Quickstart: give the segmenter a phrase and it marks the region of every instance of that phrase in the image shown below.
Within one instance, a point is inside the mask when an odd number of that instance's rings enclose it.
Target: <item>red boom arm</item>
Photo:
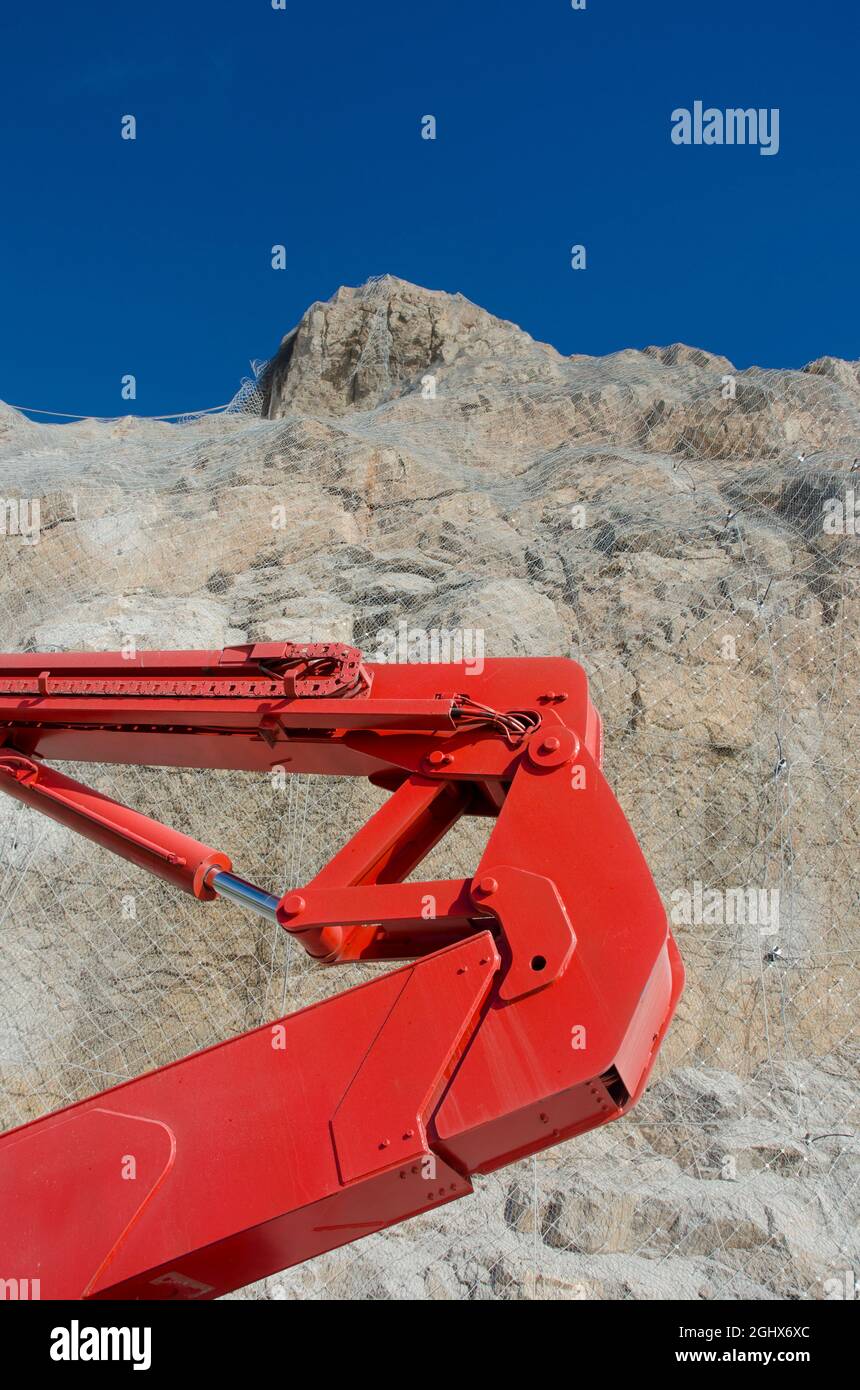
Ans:
[[[456,665],[366,665],[351,647],[278,643],[207,652],[0,655],[0,789],[203,900],[225,895],[273,918],[319,960],[404,959],[411,963],[326,1001],[9,1132],[0,1138],[0,1273],[40,1279],[43,1298],[210,1298],[470,1192],[471,1179],[620,1116],[641,1094],[682,988],[683,971],[660,899],[634,837],[601,772],[601,727],[580,666],[561,659],[488,659],[479,675]],[[47,767],[46,759],[366,776],[392,795],[312,881],[277,898],[234,876],[228,856],[103,796]],[[485,852],[470,879],[416,882],[409,876],[463,814],[496,818]]]

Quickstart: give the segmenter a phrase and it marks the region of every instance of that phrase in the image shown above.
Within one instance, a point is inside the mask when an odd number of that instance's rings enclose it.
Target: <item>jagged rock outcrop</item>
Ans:
[[[427,372],[444,376],[453,366],[473,370],[479,362],[501,380],[508,379],[513,364],[534,365],[535,371],[564,361],[554,349],[536,343],[516,326],[496,318],[459,295],[432,292],[388,276],[358,290],[344,287],[329,302],[313,304],[283,342],[264,373],[265,411],[269,418],[279,418],[291,411],[335,414],[359,408],[368,409],[415,387]]]

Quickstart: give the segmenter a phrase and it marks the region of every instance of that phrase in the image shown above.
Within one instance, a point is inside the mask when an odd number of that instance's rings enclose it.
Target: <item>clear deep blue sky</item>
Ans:
[[[434,0],[430,5],[391,0],[289,0],[280,12],[267,0],[72,4],[44,0],[3,8],[0,37],[0,399],[72,412],[155,414],[209,406],[229,400],[252,358],[268,357],[310,302],[386,271],[433,288],[457,291],[569,354],[683,340],[727,355],[739,365],[796,366],[824,353],[858,358],[860,38],[856,0],[589,0],[581,13],[566,0]],[[781,148],[774,158],[749,148],[679,148],[670,142],[670,112],[699,99],[715,107],[779,107]],[[588,270],[570,270],[569,246],[587,245]],[[438,121],[436,142],[420,139],[420,117],[433,113]],[[137,376],[137,401],[120,401],[120,377]],[[120,140],[121,117],[137,117],[137,141]],[[270,269],[274,243],[286,244],[287,269]]]

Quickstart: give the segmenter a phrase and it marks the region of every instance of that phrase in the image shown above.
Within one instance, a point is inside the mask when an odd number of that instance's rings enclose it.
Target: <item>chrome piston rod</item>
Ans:
[[[214,870],[206,878],[207,885],[221,896],[276,922],[276,911],[280,898],[265,891],[228,871]]]

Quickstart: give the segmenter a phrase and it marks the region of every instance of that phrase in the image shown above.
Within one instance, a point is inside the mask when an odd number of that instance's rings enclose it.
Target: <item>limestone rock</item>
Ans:
[[[0,649],[219,647],[233,641],[354,640],[373,660],[402,629],[414,660],[435,630],[458,634],[473,655],[571,655],[584,664],[605,725],[605,767],[670,911],[679,890],[779,890],[776,920],[679,920],[675,924],[688,984],[648,1091],[626,1119],[476,1182],[474,1196],[279,1275],[248,1295],[288,1298],[819,1298],[859,1265],[856,852],[860,837],[855,750],[860,666],[857,535],[822,530],[827,501],[860,497],[859,364],[823,357],[802,371],[735,370],[725,357],[681,345],[566,357],[462,298],[386,277],[311,307],[229,413],[175,425],[130,418],[46,427],[0,405]],[[192,903],[7,799],[0,800],[0,859],[4,952],[0,983],[0,1129],[368,979],[374,966],[321,972],[282,934],[228,904]],[[71,770],[97,788],[227,851],[241,874],[275,891],[307,881],[385,796],[355,779],[262,778],[243,773],[108,766]],[[465,817],[427,862],[427,877],[470,875],[481,853],[489,822]],[[37,539],[22,534],[20,506],[39,501]]]

